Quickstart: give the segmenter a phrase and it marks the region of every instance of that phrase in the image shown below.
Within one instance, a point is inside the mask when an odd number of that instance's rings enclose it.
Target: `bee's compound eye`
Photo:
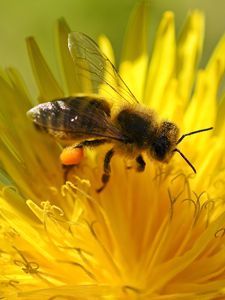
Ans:
[[[168,157],[169,152],[170,154],[172,153],[170,150],[171,144],[167,137],[165,136],[159,136],[152,144],[151,153],[154,158],[159,161],[165,161]]]
[[[78,165],[81,161],[83,158],[84,152],[83,154],[83,149],[82,147],[78,147],[70,146],[72,147],[67,147],[63,149],[62,153],[60,155],[60,159],[62,164],[65,165]]]

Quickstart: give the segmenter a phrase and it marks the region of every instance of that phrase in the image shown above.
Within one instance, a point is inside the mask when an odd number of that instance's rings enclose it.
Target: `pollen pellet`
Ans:
[[[73,147],[65,147],[60,155],[60,159],[62,164],[65,165],[76,165],[80,163],[83,158],[84,153],[83,152],[83,148],[81,147],[77,148]]]

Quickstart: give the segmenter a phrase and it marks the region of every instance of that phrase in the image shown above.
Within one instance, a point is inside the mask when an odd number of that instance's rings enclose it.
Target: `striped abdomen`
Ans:
[[[61,139],[75,139],[92,137],[104,135],[104,134],[111,125],[110,116],[110,108],[107,102],[101,99],[85,96],[80,96],[78,97],[71,97],[61,100],[57,100],[40,104],[30,110],[28,114],[32,119],[34,123],[38,128],[46,130],[49,133]]]

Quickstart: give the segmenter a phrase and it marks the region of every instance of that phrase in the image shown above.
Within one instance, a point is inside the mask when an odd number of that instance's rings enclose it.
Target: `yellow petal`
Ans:
[[[143,89],[145,81],[145,73],[147,66],[148,59],[147,52],[147,46],[148,24],[148,12],[149,8],[148,5],[148,1],[141,1],[137,6],[130,18],[126,35],[125,36],[121,57],[120,72],[122,77],[125,81],[128,86],[140,102],[142,101],[143,93]]]
[[[145,92],[144,102],[152,108],[158,110],[159,110],[163,107],[165,99],[165,89],[174,75],[175,69],[175,63],[176,49],[175,38],[174,17],[172,12],[166,12],[163,17],[158,30],[156,37],[155,44],[149,68],[147,76],[147,80]]]
[[[62,18],[58,20],[57,25],[57,39],[59,64],[61,68],[63,77],[65,82],[66,94],[68,95],[72,95],[80,91],[77,80],[77,77],[73,60],[69,51],[68,44],[68,36],[71,31],[68,25],[65,20]]]
[[[223,75],[224,75],[225,67],[225,54],[224,56],[225,50],[225,35],[224,35],[219,42],[212,55],[207,66],[206,70],[209,74],[210,77],[211,75],[214,79],[216,81],[214,82],[216,91]]]
[[[73,32],[69,34],[68,39],[68,43],[71,55],[75,66],[76,78],[80,92],[89,93],[97,92],[94,89],[96,84],[94,79],[92,78],[96,74],[92,75],[93,70],[90,68],[93,68],[93,63],[92,61],[94,58],[93,52],[92,54],[93,49],[88,49],[88,54],[89,52],[88,58],[87,56],[85,47],[89,48],[93,46],[91,41],[91,46],[89,38],[88,41],[83,41],[83,35],[77,32]]]
[[[217,91],[216,87],[215,75],[206,71],[199,71],[198,73],[196,86],[195,91],[192,98],[190,103],[186,111],[184,121],[184,127],[186,132],[193,130],[198,130],[198,129],[210,127],[215,125],[217,108]]]
[[[225,212],[220,217],[209,226],[198,238],[195,243],[190,249],[190,250],[185,252],[185,254],[176,257],[164,263],[164,262],[157,267],[155,269],[152,273],[150,278],[151,282],[155,282],[150,289],[155,290],[159,289],[172,279],[176,274],[180,274],[182,271],[186,270],[187,266],[192,264],[192,262],[196,260],[205,250],[209,244],[215,239],[215,232],[223,226],[225,219]],[[204,284],[202,288],[204,292],[205,290]],[[164,274],[164,276],[160,275]]]
[[[27,47],[31,65],[32,67],[36,82],[37,85],[39,89],[39,93],[40,101],[42,102],[51,99],[55,99],[61,97],[63,97],[63,92],[60,87],[53,75],[43,56],[42,55],[40,50],[34,39],[31,37],[26,40],[27,42]]]
[[[109,101],[112,101],[111,98],[118,97],[117,93],[112,89],[118,90],[117,85],[115,74],[112,71],[111,65],[109,63],[105,63],[105,65],[104,82],[101,83],[99,87],[99,94],[106,98],[109,97]],[[106,36],[102,35],[99,38],[99,46],[102,51],[110,60],[113,65],[115,63],[115,59],[112,47],[110,42]]]
[[[218,88],[219,90],[221,80],[223,77],[225,69],[225,54],[224,56],[225,50],[225,36],[223,36],[219,42],[212,55],[206,69],[209,75],[210,76],[211,76],[214,81],[215,94],[216,93],[217,93]],[[218,113],[216,131],[219,132],[223,132],[225,127],[224,123],[225,105],[225,95],[223,95],[223,96],[220,102],[219,101]]]
[[[199,61],[202,51],[203,38],[204,28],[204,17],[202,13],[197,11],[194,11],[189,15],[184,27],[179,38],[177,48],[177,73],[179,88],[179,93],[182,99],[184,107],[189,99],[192,89],[193,82],[196,75],[197,65]]]
[[[99,46],[103,53],[109,58],[113,65],[114,64],[115,66],[115,59],[113,49],[109,39],[104,35],[100,35],[98,41]]]

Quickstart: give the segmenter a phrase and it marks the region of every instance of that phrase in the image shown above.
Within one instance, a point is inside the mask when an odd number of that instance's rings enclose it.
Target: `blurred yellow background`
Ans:
[[[54,45],[54,32],[55,22],[58,18],[63,16],[67,21],[71,29],[75,31],[81,31],[86,33],[95,39],[99,34],[104,33],[110,38],[118,58],[122,43],[122,40],[130,13],[137,2],[136,0],[35,0],[0,0],[0,36],[1,40],[0,53],[0,63],[1,67],[14,66],[20,70],[31,89],[34,88],[31,77],[31,72],[26,51],[24,38],[31,35],[35,37],[54,71],[57,73]],[[205,13],[206,19],[206,29],[204,54],[202,64],[205,63],[220,36],[224,33],[225,25],[225,19],[224,15],[225,7],[225,0],[220,0],[153,0],[149,2],[149,12],[151,24],[151,32],[155,31],[155,27],[159,23],[162,13],[166,10],[173,10],[176,15],[176,25],[178,33],[189,10],[197,8],[201,10]]]

